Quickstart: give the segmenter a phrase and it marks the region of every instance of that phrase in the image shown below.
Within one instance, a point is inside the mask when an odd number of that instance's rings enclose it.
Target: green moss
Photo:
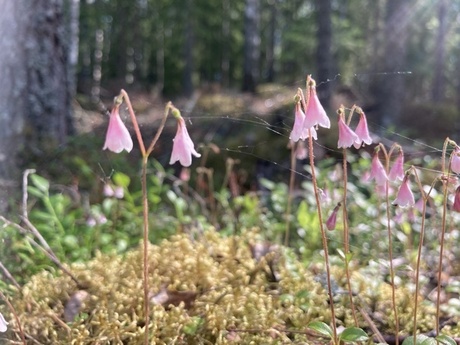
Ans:
[[[155,335],[156,344],[187,344],[192,343],[213,344],[252,343],[256,344],[295,343],[312,343],[311,337],[304,333],[307,324],[314,320],[329,322],[330,314],[325,290],[310,271],[287,250],[280,248],[257,261],[252,256],[249,244],[261,243],[260,235],[257,230],[245,231],[240,237],[223,237],[211,229],[195,239],[185,234],[174,236],[157,246],[150,246],[150,276],[149,283],[153,299],[158,301],[159,292],[185,292],[177,300],[166,299],[172,303],[152,304],[153,319],[150,326],[150,333]],[[66,303],[80,288],[67,276],[54,276],[46,271],[34,276],[12,300],[28,338],[43,344],[142,344],[144,329],[142,270],[142,250],[138,249],[123,255],[100,255],[86,264],[73,264],[70,269],[88,294],[73,322],[62,322]],[[359,295],[361,300],[369,302],[374,298],[376,311],[384,316],[385,324],[379,325],[384,330],[392,328],[390,298],[391,290],[386,283],[379,283],[377,293],[375,289],[367,290],[358,273],[355,278],[357,287],[362,291]],[[411,298],[408,290],[400,289],[398,295],[403,330],[409,332],[411,325]],[[19,339],[18,327],[7,309],[3,308],[2,312],[10,321],[10,330],[4,335],[6,343],[12,344]],[[420,330],[429,330],[431,324],[427,316],[433,310],[420,306]],[[349,310],[345,302],[337,307],[339,317],[344,314],[345,325],[351,325]],[[275,270],[279,282],[270,281],[270,265]],[[299,334],[283,332],[282,329],[297,330]],[[362,319],[362,328],[368,327]]]

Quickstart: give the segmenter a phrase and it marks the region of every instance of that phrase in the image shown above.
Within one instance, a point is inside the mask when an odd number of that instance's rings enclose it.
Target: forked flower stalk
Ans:
[[[335,322],[335,311],[332,290],[330,267],[328,249],[326,233],[323,222],[319,191],[317,183],[314,162],[313,139],[311,129],[309,129],[308,143],[309,157],[311,170],[312,180],[316,203],[317,211],[321,234],[323,247],[326,270],[327,288],[328,289],[329,303],[331,315],[331,323],[333,334],[333,344],[337,345],[339,344],[337,334],[337,330]],[[305,110],[308,109],[307,107],[309,99],[305,100],[302,92],[300,92],[302,105]],[[307,95],[310,95],[309,89],[311,81],[311,77],[309,75],[307,78]]]

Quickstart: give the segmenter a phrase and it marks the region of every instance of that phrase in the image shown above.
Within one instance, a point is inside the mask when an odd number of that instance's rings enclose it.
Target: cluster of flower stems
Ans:
[[[314,153],[314,140],[317,140],[319,127],[330,128],[330,121],[316,94],[316,82],[308,75],[305,93],[299,88],[295,96],[295,118],[293,128],[290,134],[291,146],[291,174],[286,212],[286,225],[285,244],[289,242],[290,216],[295,173],[295,161],[299,154],[299,149],[305,141],[308,145],[308,154],[320,228],[324,255],[333,339],[335,345],[339,344],[336,325],[326,229],[331,230],[335,229],[338,211],[342,208],[344,255],[343,255],[349,298],[354,322],[358,327],[358,320],[351,286],[349,265],[351,260],[347,204],[347,149],[353,146],[358,149],[364,145],[372,145],[373,141],[369,133],[366,116],[362,109],[357,106],[347,109],[342,105],[338,110],[338,148],[343,149],[343,192],[341,201],[336,206],[327,220],[323,221],[321,202],[321,190],[318,186],[315,170]],[[376,144],[368,179],[375,181],[377,192],[384,197],[386,208],[390,272],[392,291],[392,303],[395,322],[396,344],[398,344],[399,322],[396,302],[395,273],[393,265],[392,240],[392,217],[390,211],[390,206],[418,208],[422,215],[420,238],[416,264],[413,325],[413,333],[415,338],[417,330],[417,315],[420,263],[425,227],[426,206],[431,192],[437,183],[441,183],[443,190],[443,205],[439,260],[435,330],[438,335],[440,327],[439,323],[442,264],[446,223],[448,192],[455,181],[454,174],[460,173],[460,147],[447,137],[443,148],[441,173],[426,191],[423,187],[415,167],[411,166],[405,171],[403,147],[394,143],[388,151],[382,143]],[[149,207],[147,197],[147,162],[165,126],[169,113],[177,120],[177,132],[173,142],[170,165],[178,161],[186,168],[192,164],[192,156],[200,157],[187,131],[186,124],[179,110],[171,102],[167,103],[161,123],[150,145],[146,148],[137,120],[128,95],[125,90],[121,90],[120,95],[115,97],[103,148],[118,153],[124,150],[130,152],[133,147],[133,141],[119,114],[119,108],[125,101],[131,119],[142,156],[143,232],[143,275],[145,330],[145,344],[149,344],[149,326],[154,316],[149,307],[148,263],[149,227],[148,219]],[[412,176],[418,187],[420,200],[416,203],[409,183]],[[460,213],[460,185],[456,190],[452,209]],[[400,183],[395,199],[390,202],[390,182]],[[356,114],[360,117],[355,131],[350,128],[351,118]],[[0,313],[0,332],[5,332],[8,324]],[[0,291],[0,298],[4,299],[14,314],[14,308]],[[17,315],[16,319],[24,344],[25,340]]]

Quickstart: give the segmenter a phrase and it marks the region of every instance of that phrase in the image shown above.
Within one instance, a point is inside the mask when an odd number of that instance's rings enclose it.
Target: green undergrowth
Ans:
[[[258,229],[243,231],[241,235],[224,237],[211,228],[203,232],[176,235],[156,246],[150,245],[150,272],[149,283],[151,294],[152,317],[149,331],[156,344],[322,344],[327,342],[306,328],[313,321],[330,322],[330,314],[323,276],[324,267],[319,265],[307,267],[286,247],[267,244]],[[142,246],[122,254],[99,254],[89,262],[72,264],[69,268],[80,284],[75,282],[67,275],[45,271],[35,275],[18,291],[11,289],[10,298],[19,317],[28,344],[142,344],[145,330],[144,323],[142,269]],[[370,280],[369,267],[353,270],[353,287],[356,293],[355,302],[363,312],[358,313],[359,326],[372,335],[371,327],[364,314],[369,317],[382,334],[392,334],[393,322],[391,318],[391,288],[380,276]],[[341,268],[333,266],[335,288],[333,292],[338,326],[354,326],[348,301],[348,295],[343,293]],[[409,289],[399,288],[397,294],[402,333],[409,334],[412,329],[413,298]],[[7,344],[17,344],[20,340],[18,325],[11,311],[2,305],[0,310],[10,322],[9,330],[0,336],[0,342]],[[418,325],[420,333],[433,330],[434,310],[430,304],[420,303]]]

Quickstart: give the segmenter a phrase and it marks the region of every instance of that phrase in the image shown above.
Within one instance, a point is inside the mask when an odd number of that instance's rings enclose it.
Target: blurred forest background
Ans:
[[[120,88],[126,88],[133,96],[144,95],[148,105],[162,107],[165,99],[192,99],[205,95],[226,93],[238,98],[244,95],[262,95],[268,89],[275,95],[287,89],[294,95],[297,87],[303,87],[306,74],[312,74],[318,84],[318,94],[331,115],[341,101],[350,107],[355,101],[363,107],[375,131],[395,130],[415,138],[443,140],[448,135],[454,138],[459,129],[460,91],[460,0],[454,0],[129,0],[36,0],[33,4],[26,0],[11,1],[3,0],[0,4],[0,67],[3,85],[0,95],[0,175],[3,194],[0,198],[3,209],[7,201],[6,197],[17,185],[17,167],[24,164],[24,152],[39,156],[52,147],[64,145],[75,132],[75,108],[97,108],[103,120],[104,112],[96,105],[109,104]],[[237,111],[238,101],[230,101],[230,114]],[[292,116],[292,107],[286,108],[282,116]],[[220,103],[212,103],[216,114],[220,111]]]

